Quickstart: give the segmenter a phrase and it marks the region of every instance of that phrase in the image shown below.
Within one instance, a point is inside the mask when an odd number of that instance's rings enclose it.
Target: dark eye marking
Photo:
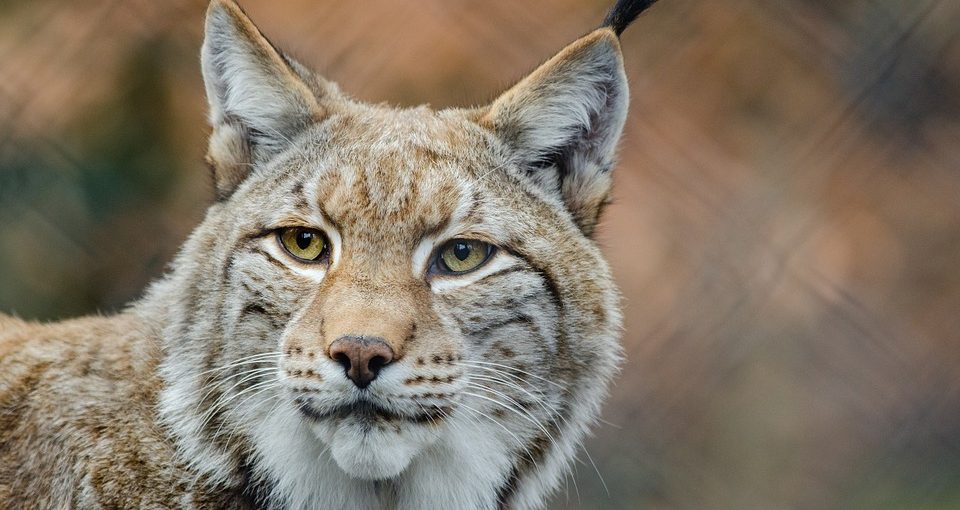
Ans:
[[[498,278],[507,274],[522,272],[534,272],[531,270],[521,265],[516,265],[504,268],[484,276],[474,282],[474,285],[493,279]]]
[[[260,248],[254,248],[253,252],[258,254],[264,257],[268,262],[277,267],[285,271],[289,271],[288,266],[276,258],[268,252]]]

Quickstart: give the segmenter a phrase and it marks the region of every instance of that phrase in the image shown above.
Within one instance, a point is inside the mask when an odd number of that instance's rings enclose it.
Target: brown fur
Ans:
[[[190,479],[175,460],[173,448],[151,416],[160,382],[154,373],[160,356],[157,334],[130,316],[84,318],[51,325],[31,324],[0,315],[0,452],[0,500],[23,507],[52,508],[67,500],[82,508],[95,504],[111,507],[175,507],[180,505]]]

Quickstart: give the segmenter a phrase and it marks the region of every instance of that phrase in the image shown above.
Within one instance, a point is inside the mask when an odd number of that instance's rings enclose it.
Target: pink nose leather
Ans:
[[[378,375],[382,368],[393,361],[394,353],[392,349],[382,338],[365,336],[341,336],[329,346],[329,357],[341,365],[344,369],[347,377],[360,389],[366,388]]]

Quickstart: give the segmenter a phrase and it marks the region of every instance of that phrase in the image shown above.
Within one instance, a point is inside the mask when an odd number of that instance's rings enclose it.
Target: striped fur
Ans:
[[[233,2],[215,0],[209,10],[202,58],[213,127],[209,156],[219,198],[185,244],[167,274],[123,314],[45,325],[30,324],[0,315],[0,506],[67,507],[398,509],[537,509],[562,481],[581,440],[596,415],[620,359],[618,294],[606,263],[590,236],[608,196],[614,152],[626,115],[627,91],[617,36],[603,27],[576,41],[488,107],[434,111],[427,108],[397,109],[360,103],[273,48]],[[329,344],[343,334],[382,336],[397,355],[366,390],[357,389],[329,354]],[[451,238],[476,238],[498,247],[490,261],[475,271],[454,277],[429,271],[436,248]],[[295,261],[279,244],[275,230],[293,225],[323,230],[332,246],[328,264]]]

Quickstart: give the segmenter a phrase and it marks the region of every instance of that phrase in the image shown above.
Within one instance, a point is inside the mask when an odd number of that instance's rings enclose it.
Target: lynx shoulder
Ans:
[[[618,36],[653,1],[619,0],[601,27],[573,42],[489,105],[466,109],[395,108],[361,103],[273,46],[232,0],[214,0],[208,9],[201,58],[212,130],[208,155],[217,197],[164,276],[122,314],[39,325],[0,314],[0,507],[50,508],[538,509],[564,478],[582,438],[595,419],[621,358],[619,294],[592,235],[609,196],[616,147],[627,115],[628,91]]]

